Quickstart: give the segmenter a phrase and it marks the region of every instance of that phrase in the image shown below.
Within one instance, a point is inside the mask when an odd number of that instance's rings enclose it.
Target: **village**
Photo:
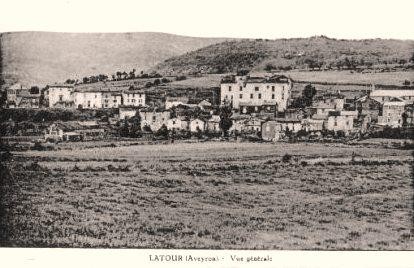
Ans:
[[[300,93],[292,94],[294,81],[286,75],[274,74],[251,75],[243,73],[223,76],[219,85],[219,99],[213,92],[205,98],[196,98],[184,93],[173,93],[151,96],[150,89],[104,83],[98,87],[65,83],[48,85],[43,89],[27,88],[17,83],[7,89],[4,104],[4,111],[21,112],[25,110],[34,112],[39,111],[57,111],[61,113],[73,113],[80,110],[83,116],[65,118],[58,115],[53,119],[42,118],[38,123],[31,122],[28,126],[21,122],[15,122],[11,117],[2,124],[2,140],[7,142],[20,141],[41,143],[46,142],[63,142],[128,138],[148,140],[208,139],[230,139],[256,141],[281,141],[308,140],[321,141],[334,140],[341,141],[366,137],[410,137],[413,125],[414,90],[397,88],[377,88],[373,83],[369,89],[350,96],[334,88],[329,91],[320,90],[310,83],[303,85],[303,89]]]

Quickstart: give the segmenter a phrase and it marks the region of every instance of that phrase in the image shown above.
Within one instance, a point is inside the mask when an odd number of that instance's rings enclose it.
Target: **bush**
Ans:
[[[285,154],[282,158],[282,162],[287,163],[291,161],[292,157],[291,155],[287,154]]]
[[[186,78],[188,77],[181,75],[183,76],[178,76],[174,79],[176,79],[176,81],[180,81],[188,79]]]

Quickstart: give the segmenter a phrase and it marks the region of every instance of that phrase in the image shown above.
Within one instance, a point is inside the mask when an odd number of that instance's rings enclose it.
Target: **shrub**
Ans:
[[[291,155],[287,154],[285,154],[282,158],[282,162],[287,163],[291,161],[292,157]]]
[[[183,76],[178,76],[174,79],[176,79],[176,81],[180,81],[188,79],[186,78],[188,77],[181,75]]]

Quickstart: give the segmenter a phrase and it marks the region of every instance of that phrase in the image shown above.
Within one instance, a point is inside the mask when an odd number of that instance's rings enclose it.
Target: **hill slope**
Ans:
[[[14,33],[0,33],[0,71],[7,83],[19,82],[25,84],[37,84],[41,85],[58,81],[64,81],[69,78],[79,78],[100,73],[109,74],[119,71],[128,71],[134,68],[138,70],[146,69],[170,57],[226,40],[222,38],[198,38],[159,33],[74,33],[26,32],[18,32]]]
[[[373,64],[398,63],[402,60],[407,62],[413,56],[414,48],[414,41],[373,39],[365,40],[337,40],[322,36],[320,37],[268,40],[257,39],[253,40],[233,40],[211,45],[183,55],[171,58],[157,65],[156,69],[164,73],[220,73],[233,72],[239,69],[247,69],[258,70],[269,69],[310,68],[345,66],[361,66]]]

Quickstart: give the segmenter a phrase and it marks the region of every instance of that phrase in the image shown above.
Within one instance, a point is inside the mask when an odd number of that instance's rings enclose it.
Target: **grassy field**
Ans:
[[[2,244],[9,246],[174,248],[247,249],[414,249],[413,230],[413,191],[411,151],[386,148],[369,148],[362,145],[262,143],[210,142],[160,145],[142,145],[125,147],[19,153],[7,166],[10,173],[3,173],[4,210]]]
[[[413,81],[414,72],[405,72],[401,71],[397,72],[381,73],[352,73],[349,71],[323,71],[319,72],[299,71],[293,71],[289,72],[279,73],[284,74],[290,77],[294,80],[302,81],[319,82],[344,83],[361,83],[389,85],[395,85],[402,86],[405,80]],[[225,75],[211,74],[209,75],[205,75],[201,77],[189,77],[185,80],[179,81],[175,81],[169,84],[169,86],[176,87],[219,87],[221,78]],[[251,75],[264,75],[267,73],[257,72],[252,72]]]
[[[349,71],[322,71],[318,72],[294,71],[283,73],[293,78],[291,79],[302,81],[324,82],[341,83],[361,83],[389,85],[395,85],[402,86],[405,80],[414,81],[414,72],[410,71],[384,72],[386,73],[357,73]]]

